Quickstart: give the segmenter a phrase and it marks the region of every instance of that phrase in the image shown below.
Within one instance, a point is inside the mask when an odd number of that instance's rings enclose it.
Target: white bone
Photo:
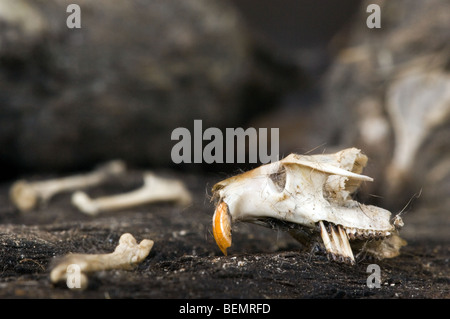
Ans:
[[[91,273],[106,270],[117,269],[130,270],[143,261],[149,254],[154,244],[153,240],[144,239],[138,245],[135,238],[130,233],[125,233],[120,237],[119,244],[112,253],[106,254],[69,254],[63,257],[57,265],[51,270],[50,277],[51,282],[56,283],[64,280],[68,280],[68,267],[73,266],[77,266],[79,273],[73,276],[80,275],[79,287],[68,287],[71,288],[78,288],[83,289],[88,286],[88,280],[87,275]]]
[[[362,229],[392,230],[392,226],[389,222],[390,212],[379,207],[364,205],[348,199],[343,203],[341,198],[333,197],[332,193],[325,194],[323,190],[331,190],[335,193],[354,191],[361,181],[372,181],[370,177],[354,173],[340,167],[351,168],[347,157],[356,159],[356,155],[363,156],[357,149],[349,149],[344,152],[328,155],[303,156],[295,154],[290,155],[280,161],[262,166],[250,171],[216,184],[215,189],[216,194],[226,202],[234,220],[249,220],[261,217],[272,217],[299,224],[312,226],[321,220],[329,221],[335,224]],[[286,171],[286,179],[284,189],[278,192],[273,185],[274,183],[269,176],[278,173],[282,169]],[[335,175],[349,179],[342,189],[337,183],[327,183],[329,177]],[[355,166],[359,169],[359,165]]]
[[[89,173],[42,181],[28,182],[24,180],[20,180],[14,183],[10,190],[10,198],[14,205],[20,210],[25,212],[33,209],[40,203],[47,203],[52,197],[58,193],[70,191],[95,186],[100,184],[110,177],[116,175],[123,173],[126,170],[125,165],[122,161],[116,160],[103,165]]]
[[[359,203],[353,200],[351,196],[358,188],[363,181],[372,181],[372,178],[360,174],[367,162],[367,158],[359,149],[351,148],[332,154],[311,155],[307,156],[292,154],[277,162],[264,165],[252,170],[230,178],[216,184],[213,188],[214,198],[219,198],[219,204],[225,203],[230,219],[222,218],[223,222],[245,221],[263,224],[265,218],[275,219],[300,225],[316,230],[318,225],[326,250],[335,258],[343,258],[345,262],[354,263],[354,257],[349,242],[347,231],[352,234],[351,239],[380,237],[389,236],[396,231],[400,221],[392,225],[390,219],[391,213],[383,208]],[[230,234],[221,234],[221,229],[227,227],[215,227],[213,231],[216,238],[221,238]],[[328,231],[323,222],[331,224]]]
[[[87,214],[91,215],[95,215],[101,212],[131,208],[142,205],[156,202],[167,201],[173,201],[181,205],[186,206],[192,202],[192,198],[189,192],[181,181],[158,177],[152,173],[146,173],[144,176],[144,182],[143,186],[135,190],[125,193],[92,199],[85,193],[80,191],[73,194],[72,198],[72,202],[78,209]]]

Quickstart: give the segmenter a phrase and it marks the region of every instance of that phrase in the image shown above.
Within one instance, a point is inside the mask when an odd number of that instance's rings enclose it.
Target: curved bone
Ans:
[[[80,287],[73,287],[83,289],[87,287],[88,283],[87,275],[91,273],[103,270],[120,269],[128,270],[132,269],[146,258],[150,252],[154,243],[152,240],[144,239],[138,245],[135,238],[130,233],[125,233],[120,237],[119,244],[115,249],[113,253],[105,254],[69,254],[63,257],[57,265],[52,270],[50,274],[50,280],[54,283],[64,280],[67,280],[69,267],[75,264],[80,272]]]
[[[98,185],[111,177],[122,173],[126,170],[125,165],[122,161],[116,160],[101,166],[90,173],[71,176],[43,181],[29,182],[22,180],[15,182],[10,189],[10,198],[14,205],[20,210],[25,212],[33,209],[40,203],[45,203],[58,193],[76,190],[93,186]]]
[[[84,213],[91,215],[95,215],[101,212],[124,209],[161,201],[174,201],[184,206],[189,205],[192,201],[191,195],[185,187],[180,181],[158,177],[152,173],[146,173],[144,176],[144,183],[142,187],[133,191],[121,194],[102,197],[91,199],[85,192],[77,192],[72,195],[72,203]]]

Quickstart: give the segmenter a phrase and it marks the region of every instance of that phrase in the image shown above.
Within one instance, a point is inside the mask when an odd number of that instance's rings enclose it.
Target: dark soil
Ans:
[[[3,184],[0,189],[0,298],[91,298],[95,299],[114,298],[160,298],[165,299],[256,298],[284,299],[303,298],[450,298],[449,254],[449,212],[415,211],[413,207],[403,215],[405,226],[401,234],[409,242],[399,257],[380,261],[361,259],[355,266],[351,266],[330,262],[325,255],[307,250],[285,233],[249,224],[235,224],[233,231],[233,244],[227,256],[223,256],[214,241],[211,231],[211,220],[214,209],[209,196],[212,185],[226,177],[221,175],[208,176],[177,174],[194,194],[193,206],[183,209],[168,203],[156,204],[125,211],[106,213],[93,217],[82,214],[70,202],[70,194],[61,194],[53,198],[47,205],[29,213],[18,213],[8,199],[9,183]],[[89,277],[89,287],[83,291],[70,290],[64,283],[55,285],[50,282],[49,275],[54,259],[70,252],[91,253],[108,253],[113,251],[124,232],[130,232],[137,240],[152,239],[155,243],[148,257],[132,271],[103,271]],[[140,184],[139,173],[135,172],[128,180],[87,191],[92,197],[130,190]],[[367,287],[367,266],[373,263],[379,264],[381,271],[381,288]]]

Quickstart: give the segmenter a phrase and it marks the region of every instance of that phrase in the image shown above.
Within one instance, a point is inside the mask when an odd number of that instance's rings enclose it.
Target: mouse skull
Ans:
[[[218,202],[213,218],[213,233],[217,244],[226,256],[227,248],[231,246],[231,224],[240,220],[270,227],[283,225],[295,238],[300,240],[300,234],[306,234],[313,239],[315,234],[319,235],[328,254],[334,260],[354,264],[355,260],[350,242],[375,240],[376,244],[371,243],[366,251],[381,259],[396,256],[404,241],[398,238],[393,241],[389,238],[396,235],[397,230],[402,224],[400,216],[396,216],[395,222],[391,221],[391,213],[383,208],[359,203],[351,197],[363,181],[373,181],[370,177],[360,174],[367,162],[367,158],[359,149],[349,148],[333,154],[309,155],[292,154],[279,161],[264,165],[217,183],[212,190],[213,196]],[[385,244],[380,244],[384,240],[388,240]]]

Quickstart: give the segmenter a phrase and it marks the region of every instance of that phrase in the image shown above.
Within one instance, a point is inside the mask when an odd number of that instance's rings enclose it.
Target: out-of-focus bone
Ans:
[[[412,169],[421,146],[428,136],[432,134],[433,130],[447,121],[450,115],[450,75],[439,71],[415,69],[403,75],[391,86],[388,93],[387,110],[394,129],[395,137],[395,146],[393,158],[390,166],[387,171],[387,180],[392,191],[397,191],[398,186],[402,185],[403,179]]]
[[[10,190],[10,199],[17,208],[23,212],[31,210],[39,204],[48,202],[52,197],[58,193],[77,190],[98,185],[105,181],[112,176],[118,175],[122,173],[126,170],[125,164],[121,160],[116,160],[107,163],[89,173],[42,181],[30,182],[23,180],[19,180],[13,184]]]
[[[113,253],[105,254],[69,254],[63,257],[59,262],[52,270],[50,274],[50,279],[52,283],[57,283],[63,280],[67,280],[69,274],[68,269],[72,266],[76,266],[80,272],[73,276],[80,275],[80,287],[72,287],[83,289],[88,286],[88,280],[87,275],[91,273],[106,270],[117,269],[130,270],[143,261],[149,254],[154,244],[153,240],[145,239],[138,244],[135,238],[130,233],[125,233],[120,237],[119,244],[115,249]]]
[[[125,209],[151,203],[165,201],[173,201],[183,206],[189,205],[192,201],[191,195],[182,182],[178,180],[168,179],[159,177],[151,173],[144,174],[144,183],[142,187],[133,191],[116,195],[106,196],[92,199],[85,193],[80,191],[73,194],[71,202],[83,212],[90,215],[95,215],[102,212]]]

